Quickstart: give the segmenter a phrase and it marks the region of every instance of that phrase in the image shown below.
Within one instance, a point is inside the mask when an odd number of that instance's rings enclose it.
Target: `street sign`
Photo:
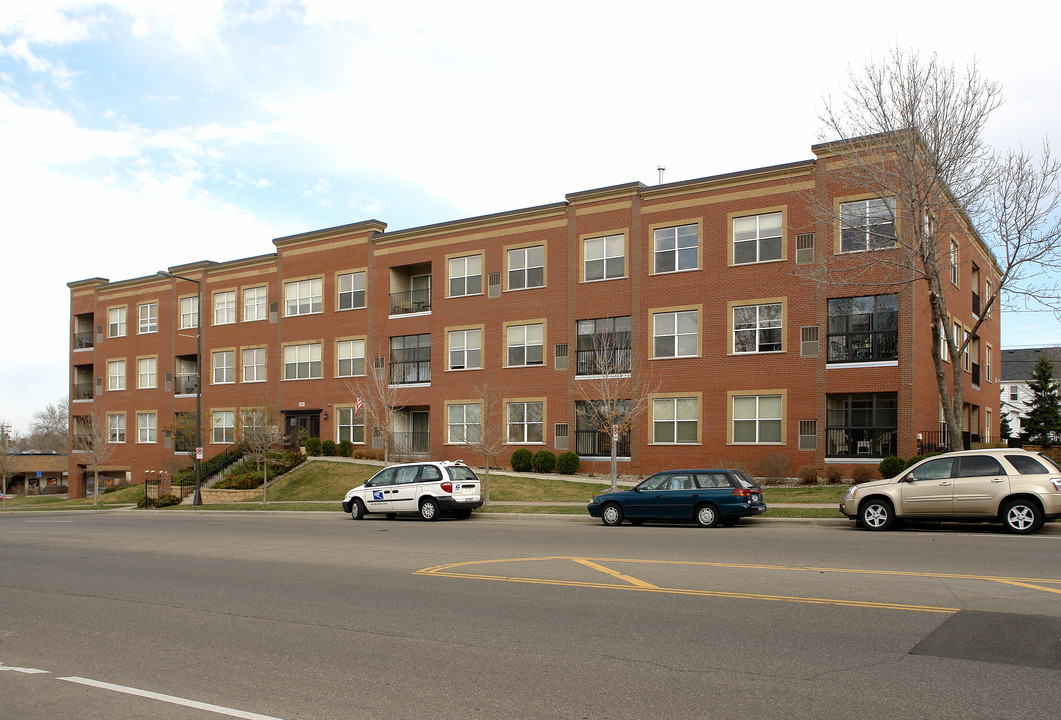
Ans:
[[[613,424],[612,429],[612,441],[617,443],[619,436],[619,429],[617,424]]]
[[[195,458],[198,460],[204,460],[204,451],[202,447],[197,447],[195,453]]]

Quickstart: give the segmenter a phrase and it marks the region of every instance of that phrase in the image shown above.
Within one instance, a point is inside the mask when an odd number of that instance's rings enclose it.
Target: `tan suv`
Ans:
[[[1018,449],[991,449],[948,453],[930,457],[906,469],[896,477],[857,485],[850,488],[840,505],[840,511],[868,530],[887,530],[900,519],[1000,522],[1012,533],[1029,534],[1038,531],[1044,523],[1061,516],[1061,469],[1050,459],[1040,454]]]

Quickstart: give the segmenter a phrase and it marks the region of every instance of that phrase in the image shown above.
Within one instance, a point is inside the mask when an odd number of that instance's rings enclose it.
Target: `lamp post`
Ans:
[[[202,504],[201,495],[201,486],[200,445],[202,437],[201,397],[202,373],[201,330],[202,326],[201,317],[201,281],[165,271],[158,271],[157,275],[163,278],[178,279],[195,283],[197,287],[196,328],[196,349],[197,371],[196,396],[196,447],[194,456],[195,484],[195,492],[193,498],[193,506],[198,506]]]

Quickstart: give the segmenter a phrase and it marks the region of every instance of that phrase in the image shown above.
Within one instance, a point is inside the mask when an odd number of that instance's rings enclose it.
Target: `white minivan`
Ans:
[[[448,513],[459,519],[468,519],[473,509],[483,506],[480,480],[472,470],[461,462],[442,461],[399,464],[386,467],[360,486],[349,490],[342,503],[343,511],[349,513],[354,520],[363,519],[367,513],[380,513],[392,518],[399,513],[416,513],[426,520],[435,520],[443,513]]]

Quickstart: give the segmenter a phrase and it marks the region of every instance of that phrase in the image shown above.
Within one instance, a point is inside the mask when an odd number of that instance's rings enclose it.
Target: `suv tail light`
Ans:
[[[443,491],[448,493],[452,493],[453,486],[450,481],[443,481],[440,486]]]

